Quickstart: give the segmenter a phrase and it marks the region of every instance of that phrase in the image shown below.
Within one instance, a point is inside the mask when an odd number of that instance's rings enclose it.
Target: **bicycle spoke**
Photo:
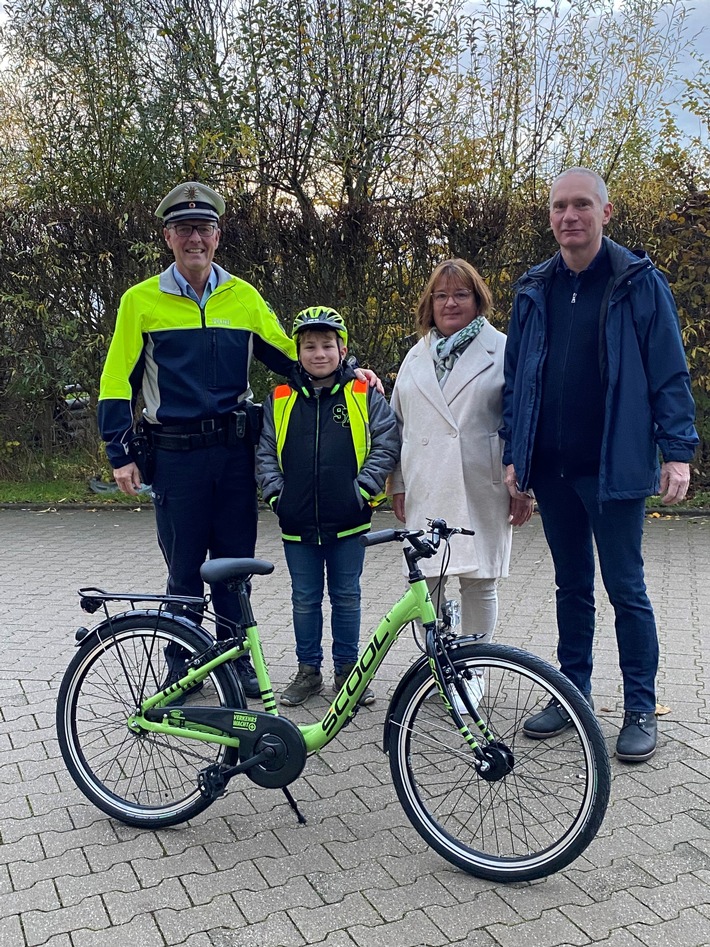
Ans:
[[[198,773],[211,764],[236,757],[236,750],[218,745],[164,734],[134,733],[126,723],[138,708],[137,700],[158,691],[168,678],[167,649],[190,657],[204,650],[203,640],[170,617],[148,620],[138,617],[124,617],[111,623],[113,632],[77,654],[61,685],[57,721],[61,749],[68,767],[80,788],[97,806],[132,825],[167,825],[183,821],[205,808],[211,802],[200,795],[197,784]],[[220,666],[206,678],[201,691],[189,694],[190,703],[206,706],[242,706],[241,698],[234,691],[230,673]]]
[[[523,735],[524,721],[558,695],[557,686],[570,689],[558,673],[536,658],[501,646],[466,645],[456,652],[455,664],[460,674],[466,668],[477,671],[483,690],[476,710],[495,741],[489,749],[472,718],[464,717],[488,761],[488,769],[477,769],[475,753],[464,740],[435,688],[426,668],[394,710],[390,725],[389,751],[393,776],[401,802],[418,831],[445,857],[477,875],[507,879],[541,877],[588,845],[604,812],[608,788],[608,762],[597,724],[583,709],[591,735],[578,724],[551,740],[533,741]],[[602,796],[597,794],[597,781],[601,771]],[[505,659],[506,653],[514,653],[517,660]],[[577,692],[571,700],[584,703]]]

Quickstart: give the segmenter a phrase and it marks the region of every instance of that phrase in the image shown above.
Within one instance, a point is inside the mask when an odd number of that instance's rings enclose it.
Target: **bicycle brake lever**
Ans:
[[[433,520],[429,520],[430,529],[432,536],[432,540],[438,545],[442,538],[447,541],[451,536],[456,534],[469,535],[475,535],[475,531],[461,527],[449,527],[444,519],[437,518]]]

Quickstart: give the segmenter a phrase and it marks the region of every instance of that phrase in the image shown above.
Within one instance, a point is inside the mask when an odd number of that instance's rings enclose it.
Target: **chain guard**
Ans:
[[[265,788],[283,788],[297,779],[301,774],[306,764],[307,756],[305,741],[298,727],[287,719],[263,713],[257,712],[259,718],[257,732],[248,734],[240,733],[239,761],[242,762],[262,752],[265,748],[270,747],[274,752],[272,758],[261,762],[248,769],[245,774],[254,783]]]

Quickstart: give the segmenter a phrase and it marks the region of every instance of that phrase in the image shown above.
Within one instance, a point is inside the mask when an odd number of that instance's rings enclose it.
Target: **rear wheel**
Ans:
[[[221,745],[148,732],[134,733],[126,724],[144,699],[165,685],[169,671],[167,654],[190,658],[205,651],[204,638],[170,617],[130,616],[113,619],[111,632],[82,646],[69,665],[60,687],[56,716],[58,739],[64,761],[76,784],[92,803],[109,815],[129,825],[156,828],[182,823],[203,811],[213,801],[202,797],[197,786],[197,774],[210,764],[236,764],[239,751]],[[223,664],[206,677],[203,686],[184,697],[186,706],[245,707],[245,700],[236,676]]]
[[[573,861],[591,843],[604,817],[610,792],[610,766],[602,733],[589,705],[567,678],[540,658],[506,646],[465,643],[452,645],[450,655],[457,671],[469,680],[468,691],[475,696],[479,714],[496,742],[489,771],[478,773],[476,759],[441,700],[428,667],[415,674],[390,711],[388,747],[392,776],[400,802],[416,830],[443,858],[478,877],[506,882],[531,880],[551,874]],[[524,720],[543,709],[551,699],[558,700],[570,717],[571,727],[552,739],[532,740],[523,735]],[[483,749],[487,743],[468,713],[462,716]]]

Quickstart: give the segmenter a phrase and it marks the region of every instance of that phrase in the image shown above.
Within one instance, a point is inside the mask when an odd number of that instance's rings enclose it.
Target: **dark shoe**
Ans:
[[[643,713],[627,711],[616,743],[616,756],[619,760],[631,762],[641,762],[650,759],[656,751],[657,739],[657,722],[654,712]]]
[[[167,673],[160,685],[160,689],[165,689],[179,681],[186,674],[188,659],[170,657],[166,652]],[[195,694],[204,688],[204,682],[200,681],[190,688],[181,692],[177,692],[170,700],[170,705],[177,706],[184,704],[187,697]],[[180,650],[185,654],[184,648]]]
[[[339,692],[351,672],[356,664],[350,664],[342,667],[341,672],[335,672],[333,690],[335,693]],[[361,706],[368,706],[374,703],[376,699],[374,693],[370,687],[367,687],[357,702]]]
[[[245,655],[236,659],[234,663],[236,668],[237,673],[246,697],[251,698],[256,698],[260,696],[260,689],[254,669],[248,657]]]
[[[319,693],[323,686],[323,679],[319,669],[311,665],[299,663],[297,673],[291,682],[281,695],[280,702],[287,706],[296,706],[302,704],[312,695]]]
[[[553,698],[549,702],[544,710],[528,718],[523,725],[523,733],[528,737],[534,739],[542,739],[557,736],[572,726],[571,718],[557,701]],[[593,709],[594,705],[591,695],[584,695],[589,704]]]

